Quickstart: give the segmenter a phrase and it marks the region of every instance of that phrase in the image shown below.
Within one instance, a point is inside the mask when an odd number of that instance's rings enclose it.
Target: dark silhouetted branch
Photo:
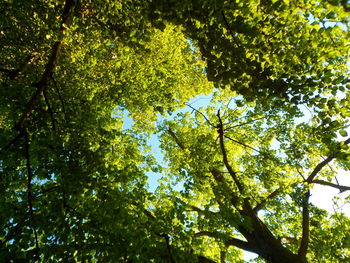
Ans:
[[[254,148],[241,142],[237,140],[233,139],[226,135],[224,135],[224,137],[242,146],[246,148],[248,148],[258,153],[261,153],[262,155],[262,152],[258,150],[257,150]]]
[[[23,132],[20,132],[17,136],[6,145],[2,148],[1,147],[0,152],[6,151],[7,150],[19,140],[24,134]]]
[[[25,61],[21,63],[19,67],[16,69],[8,69],[0,68],[0,72],[2,72],[7,73],[10,79],[13,80],[17,79],[19,76],[25,72],[28,66],[31,62],[33,57],[34,56],[30,55],[25,59]]]
[[[198,113],[202,115],[209,125],[213,127],[217,127],[215,125],[211,123],[207,117],[201,112],[196,109],[189,104],[185,103],[185,105],[189,107]]]
[[[322,180],[314,180],[310,183],[314,183],[322,185],[329,186],[334,188],[339,189],[340,193],[350,190],[350,187],[332,183]]]
[[[229,163],[228,161],[227,154],[224,143],[224,132],[223,123],[220,115],[220,111],[219,110],[217,116],[219,120],[218,130],[220,146],[223,157],[223,161],[227,170],[231,176],[237,187],[241,194],[242,192],[243,194],[244,190],[243,187],[239,181],[236,173],[232,168]]]
[[[68,122],[67,113],[66,114],[65,104],[61,95],[61,93],[58,86],[56,81],[52,73],[51,78],[51,79],[54,85],[54,87],[56,91],[60,101],[62,109],[64,116],[66,122]]]
[[[166,244],[168,255],[170,263],[175,263],[175,261],[172,254],[170,242],[169,237],[167,234],[163,234],[160,236],[164,237]]]
[[[35,256],[34,261],[39,260],[39,248],[38,237],[36,227],[36,225],[34,221],[33,202],[32,185],[32,180],[33,176],[32,172],[30,159],[29,142],[29,135],[27,131],[25,131],[25,154],[26,158],[27,176],[27,201],[29,209],[29,213],[33,226],[32,228],[34,233],[35,241],[35,248],[34,253],[35,251]]]
[[[194,238],[197,238],[205,236],[219,239],[223,240],[224,244],[227,246],[234,246],[247,251],[256,252],[252,246],[247,242],[236,238],[225,238],[225,235],[220,233],[208,231],[201,231],[194,234]]]
[[[46,89],[43,90],[43,94],[45,101],[45,102],[47,105],[49,113],[51,118],[52,128],[53,130],[57,130],[56,129],[55,123],[56,121],[54,117],[54,114],[52,110],[51,106],[48,99]]]
[[[47,87],[48,81],[55,67],[58,56],[62,42],[61,40],[54,43],[49,59],[44,72],[39,82],[34,84],[37,88],[35,92],[28,103],[24,112],[15,126],[15,130],[22,131],[24,126],[25,121],[27,120],[41,96],[43,92]],[[62,19],[60,29],[61,35],[65,30],[68,20],[69,16],[74,5],[74,0],[66,0],[62,15]]]
[[[298,253],[298,255],[302,258],[306,258],[307,251],[309,242],[309,204],[310,190],[308,190],[304,195],[303,205],[302,210],[302,237],[300,247]]]
[[[168,134],[173,138],[178,146],[183,150],[185,149],[185,148],[184,144],[180,141],[175,133],[169,128],[170,129],[167,129]]]
[[[254,207],[253,211],[256,213],[260,210],[266,205],[269,200],[271,200],[277,196],[282,192],[282,189],[280,188],[278,189],[277,189],[271,193],[261,202]]]
[[[317,165],[306,180],[307,183],[311,183],[322,169],[322,168],[328,164],[340,153],[340,149],[334,153],[330,156],[325,159]],[[346,145],[350,143],[350,138],[342,142],[345,146]]]

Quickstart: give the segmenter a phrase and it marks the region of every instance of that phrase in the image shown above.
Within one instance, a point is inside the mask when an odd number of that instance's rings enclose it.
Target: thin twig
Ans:
[[[266,116],[262,116],[264,117],[257,118],[247,122],[239,124],[232,126],[229,127],[224,129],[224,131],[226,131],[230,129],[237,128],[235,127],[240,127],[254,122],[258,120],[266,118]]]
[[[53,81],[54,86],[59,98],[61,105],[64,116],[66,122],[68,122],[68,119],[65,107],[64,101],[61,95],[61,93],[58,86],[56,81],[54,77],[54,74],[52,73],[51,77],[52,83]]]
[[[229,136],[225,135],[224,136],[224,137],[238,144],[242,145],[242,146],[250,149],[258,153],[263,154],[262,152],[252,147],[241,142],[231,138]]]
[[[201,112],[193,107],[189,104],[186,103],[184,104],[192,109],[196,112],[202,115],[208,123],[209,125],[215,128],[216,128],[216,126],[210,122],[206,116]]]
[[[54,117],[54,113],[53,112],[47,96],[47,92],[45,88],[43,91],[43,94],[44,98],[46,105],[47,103],[48,110],[51,118],[52,128],[53,130],[57,130],[56,129],[55,123],[56,121]]]

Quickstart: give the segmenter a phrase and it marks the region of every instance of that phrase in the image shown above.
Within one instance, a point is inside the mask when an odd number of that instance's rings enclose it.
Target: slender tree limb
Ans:
[[[185,103],[185,105],[189,107],[198,113],[202,115],[209,125],[213,127],[217,127],[215,125],[211,123],[207,117],[201,112],[190,105],[191,104]]]
[[[262,152],[258,150],[257,150],[254,148],[241,142],[237,140],[233,139],[230,137],[226,135],[224,135],[224,137],[242,146],[246,148],[248,148],[258,153],[262,154]]]
[[[311,183],[322,169],[322,168],[328,164],[339,154],[340,150],[340,149],[334,153],[330,156],[325,159],[317,165],[306,180],[307,183]],[[350,138],[346,139],[348,140],[343,141],[344,145],[346,145],[350,143]]]
[[[32,184],[32,180],[33,176],[32,172],[30,159],[29,144],[29,135],[27,131],[25,131],[25,154],[26,158],[27,176],[27,201],[29,210],[29,214],[33,225],[32,229],[34,233],[35,241],[35,256],[34,261],[35,261],[39,260],[40,256],[39,255],[39,247],[38,238],[35,221],[34,220],[33,203]]]
[[[29,65],[32,61],[33,56],[31,55],[29,55],[25,60],[25,61],[21,63],[17,69],[8,69],[0,68],[0,72],[2,72],[7,73],[10,79],[13,80],[17,79],[20,75],[24,73]]]
[[[208,231],[201,231],[194,234],[194,238],[197,238],[205,236],[215,238],[224,240],[225,245],[228,246],[234,246],[244,250],[252,252],[256,252],[252,246],[247,242],[236,238],[233,238],[225,239],[225,235],[224,235],[220,233]]]
[[[212,215],[214,216],[218,214],[217,212],[214,212],[206,210],[201,209],[196,206],[192,205],[188,206],[192,209],[190,210],[197,212],[199,214],[208,215]]]
[[[20,132],[17,136],[6,145],[2,148],[1,147],[0,152],[6,151],[7,150],[13,145],[22,137],[23,137],[24,133],[25,132]]]
[[[39,82],[34,85],[38,88],[37,89],[27,104],[26,108],[24,112],[15,126],[15,129],[19,131],[23,130],[24,124],[28,118],[31,114],[34,108],[41,96],[43,92],[47,87],[48,81],[54,69],[62,43],[62,40],[61,40],[54,43],[49,59],[44,72]],[[74,5],[74,0],[66,0],[62,15],[62,19],[60,28],[60,32],[62,35],[65,30],[70,14]]]
[[[47,96],[47,92],[45,88],[43,91],[43,95],[45,100],[45,102],[48,108],[49,113],[51,118],[52,128],[54,130],[56,130],[56,125],[55,127],[56,119],[54,118],[54,114],[53,112]]]
[[[180,141],[175,133],[169,128],[168,130],[167,128],[167,133],[173,138],[178,146],[183,150],[185,149],[185,148],[184,144]]]
[[[217,116],[219,120],[218,130],[220,147],[223,157],[223,161],[225,165],[226,168],[231,176],[237,187],[240,193],[244,193],[244,190],[242,185],[238,179],[236,172],[233,169],[230,165],[228,161],[227,154],[224,143],[224,132],[223,123],[220,115],[220,111],[219,110]]]
[[[307,251],[309,242],[309,204],[310,190],[308,190],[305,194],[304,196],[302,212],[302,237],[300,247],[298,253],[298,255],[302,258],[306,258]]]
[[[279,188],[277,189],[271,193],[261,202],[254,207],[253,211],[256,213],[260,210],[266,205],[269,200],[271,200],[277,196],[283,191],[281,190],[283,189]]]
[[[338,189],[339,189],[340,193],[347,191],[349,191],[350,189],[350,187],[348,186],[341,185],[332,183],[322,180],[314,180],[310,183],[312,183],[328,186]]]
[[[53,75],[53,74],[52,72],[51,79],[54,85],[54,87],[58,95],[61,105],[64,116],[66,122],[68,122],[68,119],[66,111],[64,102],[59,89],[56,81]]]
[[[222,15],[225,25],[227,29],[230,33],[233,41],[234,41],[234,43],[238,49],[239,45],[234,34],[234,33],[231,28],[229,24],[225,14],[223,10],[222,13],[221,11]]]
[[[247,121],[247,122],[235,125],[229,127],[224,129],[224,131],[226,131],[234,128],[243,126],[254,122],[261,119],[265,119],[266,117],[267,116],[262,116],[264,117],[257,118],[250,121]]]

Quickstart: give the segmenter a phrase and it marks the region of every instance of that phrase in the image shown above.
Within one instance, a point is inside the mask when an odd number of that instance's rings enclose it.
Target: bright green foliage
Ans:
[[[0,93],[0,261],[11,262],[238,262],[244,262],[242,249],[257,253],[259,257],[255,262],[347,262],[350,257],[349,217],[340,213],[330,214],[309,203],[309,192],[317,184],[334,187],[345,193],[350,188],[333,183],[338,168],[350,170],[348,129],[350,112],[348,67],[349,37],[349,9],[347,1],[165,1],[161,0],[145,1],[122,0],[118,1],[58,1],[54,0],[26,1],[7,0],[0,3]],[[180,110],[191,98],[212,92],[212,100],[205,107]],[[158,133],[165,160],[163,167],[159,156],[152,156],[148,140],[152,133]],[[155,192],[148,191],[147,178],[151,171],[163,173],[160,185]],[[132,125],[126,121],[128,117],[132,119]]]

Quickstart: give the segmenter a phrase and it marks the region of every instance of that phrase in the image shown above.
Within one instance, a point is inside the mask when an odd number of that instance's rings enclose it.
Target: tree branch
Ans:
[[[25,153],[26,157],[27,177],[27,199],[29,210],[29,214],[33,225],[32,229],[34,233],[35,241],[35,256],[34,261],[39,260],[40,256],[39,255],[39,248],[38,237],[36,227],[36,225],[34,221],[33,202],[32,185],[32,180],[33,176],[31,166],[30,160],[29,145],[29,135],[27,131],[25,131]]]
[[[53,74],[52,72],[51,79],[54,85],[54,87],[58,95],[61,105],[64,116],[66,122],[68,122],[67,114],[66,111],[64,102],[59,89],[56,81],[53,75]]]
[[[239,45],[230,26],[227,19],[225,14],[223,10],[221,13],[222,13],[222,16],[226,27],[230,33],[233,41],[236,46],[237,49],[239,47]]]
[[[206,210],[201,209],[196,206],[192,205],[189,206],[192,210],[193,211],[197,212],[198,214],[211,215],[215,216],[217,213],[218,212],[214,212]]]
[[[257,150],[254,148],[241,142],[237,140],[233,139],[230,137],[226,135],[224,135],[224,137],[242,146],[246,148],[248,148],[258,153],[262,154],[262,152],[258,150]]]
[[[305,193],[303,202],[302,219],[302,237],[300,247],[298,253],[298,255],[302,258],[306,258],[307,248],[308,250],[309,238],[309,204],[310,190],[309,190]]]
[[[226,131],[230,129],[232,129],[236,127],[240,127],[254,122],[261,119],[264,119],[268,116],[264,116],[262,117],[261,117],[254,119],[250,121],[247,121],[247,122],[235,125],[229,127],[224,129],[224,131]]]
[[[55,127],[56,119],[54,118],[54,114],[53,112],[47,96],[47,92],[45,88],[43,91],[43,95],[48,108],[49,113],[51,118],[52,128],[54,130],[56,130],[56,125]]]
[[[283,189],[279,188],[277,189],[271,193],[261,202],[255,206],[253,210],[254,212],[255,213],[256,213],[264,207],[268,201],[274,198],[282,192],[282,190]]]
[[[322,169],[325,166],[329,163],[340,153],[340,149],[334,153],[330,156],[328,157],[317,165],[306,180],[307,183],[311,183],[318,174]],[[346,139],[348,140],[343,141],[344,145],[346,145],[350,143],[350,138]]]
[[[175,263],[175,261],[172,254],[171,249],[170,241],[169,240],[169,236],[167,234],[163,234],[160,236],[164,237],[166,244],[168,254],[170,262],[171,263]]]
[[[193,107],[189,104],[185,103],[185,105],[189,107],[203,116],[206,121],[207,121],[210,126],[215,127],[217,127],[215,125],[211,123],[205,115],[201,112]]]
[[[2,72],[7,73],[10,79],[13,80],[17,79],[22,73],[24,73],[28,66],[32,61],[31,61],[33,57],[34,56],[30,55],[25,59],[26,60],[19,65],[18,69],[8,69],[0,68],[0,72]]]
[[[237,175],[235,171],[233,170],[228,161],[227,154],[224,143],[224,133],[223,124],[222,120],[220,116],[220,112],[219,110],[217,116],[219,120],[218,130],[220,146],[223,157],[223,161],[225,165],[226,168],[231,176],[237,187],[240,193],[243,193],[244,191],[243,187],[239,181],[237,177]]]
[[[219,239],[223,240],[225,245],[228,246],[234,246],[244,250],[252,252],[256,252],[252,246],[247,242],[236,238],[233,238],[225,239],[225,235],[224,235],[220,233],[208,231],[201,231],[194,234],[194,238],[197,238],[205,236]]]
[[[175,133],[169,128],[170,129],[167,129],[168,134],[173,138],[178,146],[183,150],[185,149],[185,148],[184,144],[180,141]]]
[[[32,96],[30,100],[27,104],[26,108],[15,127],[16,130],[21,131],[23,130],[24,124],[32,112],[37,102],[40,98],[43,92],[47,87],[47,83],[55,67],[58,56],[62,42],[61,40],[54,43],[49,59],[44,72],[39,82],[34,85],[38,88]],[[69,16],[74,5],[74,0],[66,0],[62,15],[62,19],[60,28],[60,32],[62,35],[65,30],[68,20]]]
[[[11,146],[15,144],[24,134],[24,132],[20,132],[17,136],[6,145],[2,148],[1,147],[0,152],[8,150]]]
[[[341,185],[332,183],[322,180],[314,180],[310,183],[314,183],[322,185],[328,186],[339,189],[340,193],[350,190],[350,187],[348,186]]]

